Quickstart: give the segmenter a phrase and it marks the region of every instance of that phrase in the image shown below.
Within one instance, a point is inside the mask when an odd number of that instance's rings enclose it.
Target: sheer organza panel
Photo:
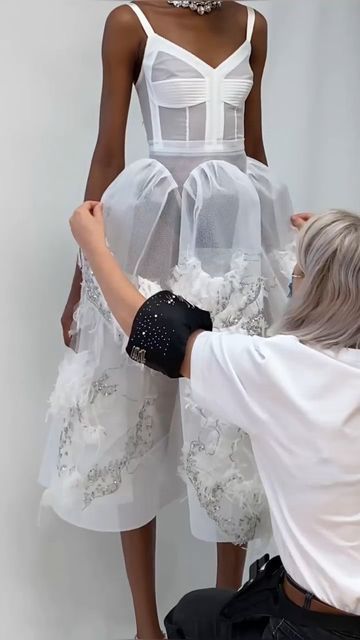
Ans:
[[[248,159],[248,171],[241,170],[234,162],[219,160],[207,161],[198,157],[174,157],[165,155],[162,162],[154,159],[142,160],[127,168],[109,188],[104,196],[107,231],[113,252],[128,273],[165,287],[169,284],[175,266],[195,260],[203,273],[210,277],[225,277],[236,268],[245,280],[263,277],[267,295],[267,317],[269,324],[280,313],[286,301],[289,277],[295,260],[294,245],[290,222],[292,207],[287,188],[274,178],[267,167],[256,161]],[[173,163],[182,174],[180,182],[171,173]],[[246,270],[241,269],[240,258],[246,263]],[[239,155],[238,162],[241,167],[244,159]]]
[[[244,116],[244,111],[243,107],[239,108],[225,102],[224,107],[224,140],[244,139],[244,128],[243,124]]]
[[[162,139],[166,141],[178,140],[187,141],[191,140],[196,141],[200,141],[204,139],[206,126],[206,103],[183,108],[173,108],[159,107],[161,134]]]
[[[160,82],[168,80],[172,80],[175,78],[185,79],[196,78],[203,78],[202,74],[195,68],[180,58],[170,54],[170,53],[163,51],[159,51],[155,57],[155,61],[152,67],[151,76],[151,82]]]
[[[165,167],[158,162],[151,160],[141,160],[129,166],[110,186],[103,196],[106,220],[106,229],[112,251],[128,274],[139,275],[164,284],[177,260],[180,230],[180,208],[177,184]]]
[[[142,81],[136,87],[141,108],[144,126],[145,126],[146,134],[148,140],[153,140],[153,131],[150,104],[149,94],[146,82]]]
[[[249,65],[247,58],[246,58],[243,60],[226,74],[226,78],[233,79],[240,78],[244,80],[253,80],[253,73],[251,68]]]
[[[190,254],[200,259],[203,269],[210,274],[223,274],[230,270],[234,254],[260,255],[261,239],[260,231],[261,215],[258,195],[248,176],[228,162],[218,160],[205,162],[192,172],[184,186],[182,216],[182,232],[180,249],[182,254]]]

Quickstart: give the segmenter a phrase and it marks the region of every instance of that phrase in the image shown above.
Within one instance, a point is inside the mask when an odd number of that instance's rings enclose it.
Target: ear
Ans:
[[[314,216],[314,214],[306,213],[299,213],[301,214],[296,214],[291,217],[291,222],[294,227],[299,230]]]

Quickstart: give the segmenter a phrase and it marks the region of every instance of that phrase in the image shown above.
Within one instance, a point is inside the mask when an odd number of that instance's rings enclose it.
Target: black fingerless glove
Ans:
[[[139,310],[135,318],[126,350],[131,359],[148,367],[162,373],[171,378],[177,378],[181,377],[180,371],[185,355],[188,340],[192,333],[198,330],[212,331],[213,326],[210,314],[192,305],[183,299],[167,291],[161,291],[148,299]]]

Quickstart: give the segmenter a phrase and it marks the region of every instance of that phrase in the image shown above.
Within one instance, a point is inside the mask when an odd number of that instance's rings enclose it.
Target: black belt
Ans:
[[[310,627],[343,633],[348,633],[360,637],[360,617],[340,612],[335,615],[328,612],[318,612],[311,608],[304,608],[289,599],[284,591],[285,570],[279,556],[269,560],[269,556],[264,556],[250,567],[250,579],[229,601],[222,610],[221,616],[231,623],[238,623],[251,619],[261,619],[265,621],[271,618],[284,619],[299,626]]]

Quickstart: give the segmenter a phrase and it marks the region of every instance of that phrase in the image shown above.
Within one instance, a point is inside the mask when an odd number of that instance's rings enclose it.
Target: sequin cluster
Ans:
[[[128,472],[130,463],[136,459],[143,457],[153,446],[153,409],[155,402],[155,398],[146,398],[139,413],[138,421],[134,428],[129,430],[129,436],[126,443],[124,455],[120,458],[109,461],[106,465],[102,466],[96,465],[87,473],[86,484],[84,494],[84,508],[89,507],[92,502],[96,499],[114,494],[120,487],[122,480],[122,473]]]
[[[73,466],[69,466],[70,452],[76,423],[81,421],[82,415],[79,407],[77,406],[70,409],[68,418],[64,422],[64,426],[59,437],[59,442],[57,468],[59,477],[73,470]]]
[[[250,335],[264,335],[266,328],[266,323],[264,311],[264,279],[260,277],[254,277],[246,273],[249,264],[253,261],[245,255],[241,254],[234,258],[232,270],[220,277],[211,278],[207,273],[202,270],[200,261],[195,258],[182,262],[174,271],[171,286],[174,292],[192,300],[196,297],[196,303],[201,307],[209,311],[213,319],[215,329],[230,329],[244,332]],[[204,282],[200,288],[198,282]]]
[[[92,385],[90,396],[90,403],[94,404],[99,395],[105,398],[109,397],[116,393],[118,389],[118,384],[109,384],[110,377],[108,373],[104,372],[101,377],[94,381]]]
[[[205,445],[200,439],[192,442],[185,461],[185,473],[195,490],[200,504],[219,528],[234,544],[243,545],[254,539],[257,528],[261,520],[261,514],[264,508],[264,495],[259,482],[254,479],[251,487],[245,487],[245,479],[241,474],[235,472],[223,481],[216,481],[210,486],[205,483],[198,460],[199,455],[215,455],[215,450],[211,454],[207,453]],[[235,502],[239,508],[236,518],[227,517],[223,512],[225,507],[224,503],[229,500],[229,490],[235,483],[238,487],[238,499],[231,497],[231,502]]]
[[[112,322],[112,315],[107,305],[103,295],[100,288],[95,279],[94,274],[90,267],[88,262],[83,258],[82,265],[83,285],[85,289],[86,295],[88,299],[100,313],[104,319],[108,322]]]
[[[225,329],[234,327],[245,332],[250,335],[263,335],[265,327],[265,319],[263,307],[263,278],[257,278],[254,282],[248,283],[234,278],[230,281],[231,291],[228,293],[226,301],[219,293],[214,311],[214,326],[218,329],[220,328]],[[229,301],[233,298],[232,303]],[[230,308],[226,308],[228,304]]]
[[[249,468],[245,457],[252,454],[249,436],[241,427],[229,425],[211,416],[193,401],[190,384],[186,384],[183,390],[183,400],[187,411],[197,415],[199,427],[199,437],[184,447],[182,476],[193,486],[200,504],[222,532],[235,544],[243,545],[255,538],[258,526],[268,512],[266,497],[255,466]],[[245,460],[246,478],[241,472]]]
[[[59,437],[58,460],[57,467],[59,476],[70,473],[74,468],[73,464],[69,466],[70,455],[75,429],[79,425],[84,429],[88,428],[82,411],[79,404],[69,410],[67,419],[65,419],[63,428]],[[101,376],[92,383],[89,395],[89,403],[94,404],[99,394],[106,398],[111,396],[118,391],[118,385],[109,383],[110,377],[106,370]]]
[[[192,443],[185,457],[184,470],[195,490],[201,505],[210,517],[229,538],[241,545],[246,543],[254,537],[264,504],[264,498],[260,482],[256,476],[251,483],[244,479],[233,464],[232,451],[228,456],[228,463],[235,468],[234,473],[228,475],[224,481],[220,480],[209,484],[201,469],[201,456],[214,455],[217,447],[221,447],[222,429],[218,429],[218,442],[211,451],[200,438]],[[240,266],[224,276],[219,286],[213,287],[206,299],[209,304],[204,305],[212,314],[216,329],[237,329],[252,335],[263,335],[265,323],[263,307],[263,278],[244,277],[245,269]],[[154,398],[147,398],[140,410],[137,424],[129,429],[127,441],[121,455],[102,466],[96,465],[89,471],[82,484],[84,508],[88,507],[96,499],[116,493],[121,485],[123,474],[128,473],[132,462],[137,461],[153,448],[153,412]],[[166,356],[171,341],[164,331],[160,310],[153,308],[150,320],[146,313],[139,321],[139,348],[132,353],[133,360],[144,363],[146,359],[146,353],[140,346],[151,330],[151,348],[160,350]],[[58,474],[69,473],[74,469],[69,462],[75,423],[85,425],[79,407],[71,410],[60,437]],[[86,297],[107,322],[112,322],[112,316],[87,261],[83,261],[82,268]],[[92,384],[89,403],[95,403],[99,394],[106,398],[117,392],[117,386],[110,383],[110,376],[106,372]],[[238,507],[236,518],[230,517],[227,510],[231,491],[234,486],[239,486]],[[188,279],[185,289],[171,287],[175,293],[191,299],[192,284]],[[164,292],[167,304],[175,304],[174,293]],[[209,419],[209,428],[213,428],[213,421]],[[158,330],[154,324],[154,320],[158,322]],[[194,272],[194,282],[198,278]],[[194,306],[187,302],[189,307]],[[179,274],[181,283],[181,270]]]

